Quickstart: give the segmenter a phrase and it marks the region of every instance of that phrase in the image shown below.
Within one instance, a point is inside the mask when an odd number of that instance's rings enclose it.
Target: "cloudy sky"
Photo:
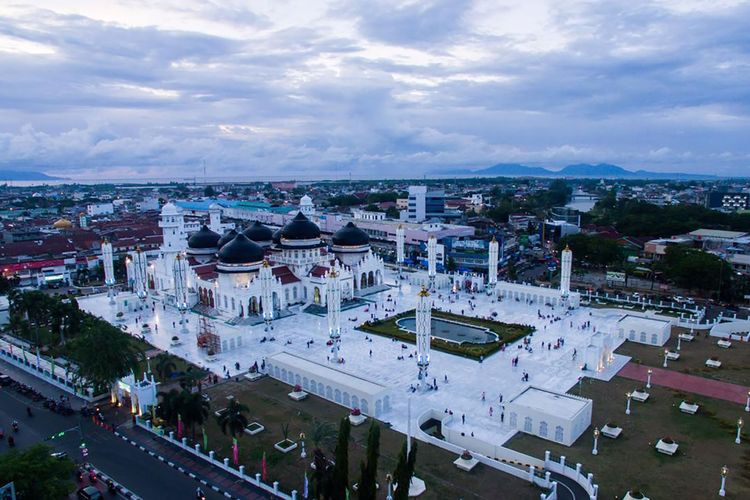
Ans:
[[[0,166],[30,168],[82,178],[187,176],[201,173],[204,161],[210,176],[276,176],[346,171],[355,176],[403,176],[511,162],[557,167],[576,162],[610,162],[633,169],[738,174],[750,174],[750,2],[726,0],[596,1],[559,0],[303,1],[277,0],[36,0],[0,2]]]

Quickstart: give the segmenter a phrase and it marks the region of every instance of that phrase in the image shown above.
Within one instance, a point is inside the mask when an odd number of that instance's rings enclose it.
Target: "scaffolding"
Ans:
[[[197,334],[197,346],[204,349],[209,353],[218,354],[221,350],[221,343],[220,338],[216,331],[214,323],[210,318],[204,317],[200,317],[199,322],[199,326]]]

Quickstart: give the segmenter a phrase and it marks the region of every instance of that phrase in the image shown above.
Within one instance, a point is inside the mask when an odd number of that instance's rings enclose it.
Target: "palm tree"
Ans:
[[[181,394],[179,412],[182,418],[184,424],[191,427],[193,438],[195,441],[195,425],[203,425],[209,414],[210,408],[210,403],[204,399],[200,393],[191,393],[184,390]]]
[[[157,415],[168,423],[173,424],[177,423],[177,416],[181,410],[182,402],[181,393],[175,389],[172,389],[168,392],[159,392],[158,396],[161,400],[156,408]]]
[[[328,448],[332,448],[336,441],[337,432],[334,426],[328,422],[315,419],[308,434],[308,438],[317,450],[324,446]]]
[[[159,378],[159,380],[163,382],[167,379],[171,377],[173,373],[177,370],[177,367],[171,356],[165,353],[161,353],[154,358],[155,364],[155,369]]]
[[[229,433],[233,437],[238,437],[242,435],[245,429],[248,424],[248,420],[244,413],[249,412],[249,408],[245,405],[240,403],[234,398],[232,398],[229,403],[228,407],[223,411],[217,419],[223,433],[225,434]]]
[[[180,386],[184,389],[189,390],[193,388],[205,375],[201,370],[195,370],[193,366],[189,366],[180,378]]]

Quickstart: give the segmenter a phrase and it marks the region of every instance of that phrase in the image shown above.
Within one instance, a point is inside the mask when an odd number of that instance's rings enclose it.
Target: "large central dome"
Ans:
[[[282,244],[284,239],[289,240],[311,240],[320,238],[320,230],[316,224],[312,222],[303,214],[300,211],[296,216],[283,227],[281,231]]]
[[[264,258],[264,252],[261,246],[247,238],[244,234],[239,233],[233,240],[226,244],[219,250],[218,255],[219,264],[240,265],[249,265],[262,262]]]

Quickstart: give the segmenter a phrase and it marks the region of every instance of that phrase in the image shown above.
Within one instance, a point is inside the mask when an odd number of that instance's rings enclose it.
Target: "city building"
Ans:
[[[87,214],[91,217],[95,217],[105,215],[109,215],[114,213],[114,203],[96,203],[87,205]]]
[[[409,186],[408,204],[405,212],[402,212],[401,218],[406,221],[413,222],[421,222],[433,217],[441,217],[445,215],[445,191],[430,189],[426,186]]]

